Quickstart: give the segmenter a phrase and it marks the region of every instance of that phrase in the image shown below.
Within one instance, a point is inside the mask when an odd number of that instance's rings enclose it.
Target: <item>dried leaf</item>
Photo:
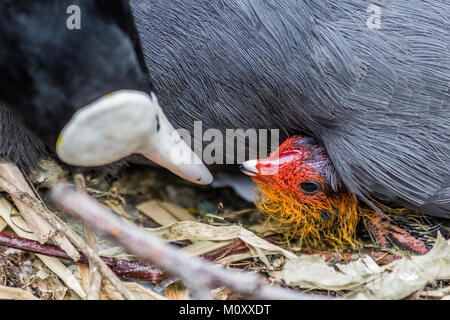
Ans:
[[[381,268],[368,256],[352,261],[346,265],[336,264],[334,268],[326,263],[326,258],[321,255],[303,255],[294,260],[287,262],[282,271],[271,274],[276,278],[283,281],[290,286],[299,287],[303,289],[318,289],[338,291],[354,289],[362,284],[374,279],[375,275],[381,272]]]
[[[90,279],[90,270],[88,265],[86,265],[78,263],[77,265],[80,278],[80,282],[82,287],[85,292],[88,292]]]
[[[168,210],[161,206],[158,201],[152,201],[145,202],[137,206],[136,208],[157,223],[163,226],[169,225],[177,222],[178,221]]]
[[[167,300],[166,298],[160,295],[145,288],[141,285],[137,283],[133,282],[124,282],[125,287],[130,291],[131,291],[136,300]],[[108,281],[104,279],[102,287],[102,293],[108,298],[112,300],[123,300],[122,296],[112,284]]]
[[[383,267],[383,273],[374,281],[368,283],[364,289],[352,295],[351,298],[360,299],[402,299],[423,288],[427,285],[437,280],[443,280],[450,279],[450,246],[440,234],[434,247],[428,254],[421,256],[416,256],[395,261],[387,266]]]
[[[273,276],[291,286],[296,286],[306,289],[320,289],[337,291],[346,290],[353,291],[346,298],[359,299],[402,299],[423,288],[428,284],[438,280],[450,279],[450,245],[439,235],[434,248],[428,254],[421,256],[405,257],[380,268],[368,255],[345,265],[337,263],[334,267],[327,264],[324,257],[317,255],[303,255],[292,261],[288,261],[282,271],[272,273]]]
[[[7,227],[7,223],[1,218],[0,219],[0,232],[1,232]]]
[[[265,222],[265,223],[258,224],[249,226],[249,230],[263,237],[271,236],[271,235],[279,233],[281,229],[281,224],[275,221],[270,221],[270,223]]]
[[[198,256],[218,249],[226,246],[233,242],[231,241],[195,241],[193,244],[185,247],[181,250],[183,251],[190,255],[194,256]]]
[[[266,251],[281,253],[290,259],[295,259],[296,255],[259,237],[250,231],[238,226],[213,226],[196,222],[186,221],[172,224],[168,226],[150,230],[158,234],[167,241],[177,241],[184,240],[199,241],[203,240],[212,241],[227,241],[239,238],[251,246],[259,248]]]
[[[190,299],[190,295],[189,290],[183,283],[178,281],[173,283],[169,285],[165,288],[164,293],[165,297],[170,300],[188,300]]]
[[[55,229],[42,217],[31,208],[29,207],[20,199],[11,194],[12,199],[22,216],[28,224],[40,243],[44,243],[51,239],[55,241],[57,245],[67,253],[72,259],[77,260],[80,258],[78,252],[69,240],[64,235],[57,233]],[[26,193],[33,198],[38,198],[32,187],[28,182],[26,178],[19,168],[13,164],[5,162],[6,163],[0,163],[0,172],[2,177],[21,191]]]
[[[24,290],[17,288],[13,288],[0,285],[0,300],[39,300],[35,296]]]
[[[85,293],[82,288],[80,284],[76,278],[70,270],[58,259],[45,256],[41,255],[37,255],[43,263],[61,279],[66,285],[77,293],[80,297],[85,298]],[[25,220],[20,217],[15,218],[13,222],[10,217],[18,211],[3,197],[0,200],[0,215],[15,233],[21,237],[26,238],[32,240],[37,240],[34,234],[24,231],[29,229],[29,227]]]
[[[187,210],[175,204],[167,202],[159,202],[159,205],[165,209],[172,215],[177,219],[180,221],[196,221],[195,217]]]
[[[28,224],[32,228],[40,243],[45,243],[57,232],[48,223],[48,222],[41,217],[18,198],[12,197],[13,201]],[[13,164],[6,162],[0,163],[0,172],[1,176],[20,190],[29,194],[30,196],[35,197],[35,194],[26,180],[19,168]]]

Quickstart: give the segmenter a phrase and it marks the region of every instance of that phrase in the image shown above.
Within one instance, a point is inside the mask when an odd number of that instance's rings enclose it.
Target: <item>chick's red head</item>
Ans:
[[[249,160],[241,166],[242,171],[252,177],[261,192],[260,198],[255,204],[272,219],[278,221],[286,235],[298,237],[313,246],[318,246],[325,242],[337,246],[345,244],[354,244],[354,235],[361,211],[354,196],[348,193],[342,185],[324,148],[312,138],[298,135],[288,139],[273,153],[267,159]]]

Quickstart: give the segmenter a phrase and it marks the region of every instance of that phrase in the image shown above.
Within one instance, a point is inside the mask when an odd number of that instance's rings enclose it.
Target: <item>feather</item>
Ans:
[[[350,191],[376,208],[372,203],[380,199],[402,204],[429,214],[450,218],[448,189],[443,187],[450,179],[450,116],[449,94],[450,72],[450,36],[448,32],[450,4],[447,0],[381,0],[374,2],[381,10],[381,29],[369,29],[366,22],[369,17],[366,1],[334,0],[330,1],[266,0],[212,0],[208,1],[188,0],[132,0],[131,4],[141,38],[146,63],[162,102],[172,120],[180,127],[192,130],[194,120],[202,120],[205,128],[280,128],[282,140],[293,134],[305,133],[317,138],[325,147],[340,178]],[[436,204],[437,200],[446,204]]]

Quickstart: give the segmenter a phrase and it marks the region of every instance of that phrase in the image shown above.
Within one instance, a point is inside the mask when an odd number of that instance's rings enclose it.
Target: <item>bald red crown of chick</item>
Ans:
[[[287,140],[273,153],[266,159],[251,160],[244,163],[241,168],[243,172],[251,176],[258,186],[261,192],[261,196],[256,205],[274,220],[280,223],[289,236],[298,236],[309,244],[315,246],[322,243],[329,243],[335,246],[340,246],[346,244],[354,245],[354,235],[362,208],[358,205],[355,197],[346,191],[335,171],[323,147],[316,143],[313,138],[296,135]]]
[[[309,246],[317,248],[326,244],[336,247],[350,246],[355,247],[360,243],[356,239],[357,225],[362,221],[371,235],[383,246],[387,246],[384,232],[380,227],[381,215],[376,211],[365,204],[358,201],[355,195],[351,194],[341,182],[324,148],[312,138],[297,135],[288,139],[274,152],[266,159],[251,160],[244,163],[241,167],[242,171],[251,176],[258,186],[260,191],[260,198],[256,203],[259,208],[269,216],[269,220],[275,221],[285,235],[289,238],[296,237]],[[428,250],[426,245],[410,233],[390,224],[386,228],[395,229],[392,235],[398,243],[404,244],[407,249],[416,252],[425,254]],[[389,209],[398,216],[403,209]]]

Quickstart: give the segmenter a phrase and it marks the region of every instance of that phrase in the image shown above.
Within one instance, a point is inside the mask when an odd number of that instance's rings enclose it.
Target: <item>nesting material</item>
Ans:
[[[0,219],[0,232],[1,232],[7,227],[7,223],[1,218]]]
[[[227,241],[239,238],[249,245],[266,251],[283,253],[282,254],[290,259],[295,259],[296,255],[259,237],[250,231],[240,226],[222,226],[224,227],[213,226],[196,222],[184,221],[186,222],[180,222],[164,227],[151,230],[167,241],[193,240],[222,241]]]
[[[132,293],[136,300],[167,300],[166,298],[160,295],[145,288],[141,285],[137,283],[126,282],[124,284],[127,289]],[[104,280],[101,293],[104,300],[123,300],[123,298],[116,288],[107,281]]]
[[[363,246],[345,253],[339,250],[335,252],[325,251],[321,253],[304,247],[307,242],[277,242],[281,239],[278,235],[283,228],[275,221],[264,223],[264,217],[259,216],[252,204],[247,203],[234,207],[238,202],[229,189],[218,189],[212,190],[183,183],[165,172],[146,167],[139,169],[129,169],[122,171],[119,178],[112,179],[101,176],[86,176],[86,190],[121,217],[125,224],[146,226],[162,225],[149,230],[157,233],[168,242],[176,242],[182,251],[191,256],[201,256],[216,263],[239,269],[250,270],[267,275],[269,282],[287,284],[299,292],[306,290],[314,297],[325,297],[331,293],[343,298],[360,299],[402,299],[413,294],[415,299],[447,299],[449,284],[447,280],[435,281],[447,277],[444,273],[449,267],[448,258],[450,254],[440,239],[433,251],[426,256],[400,257],[375,246],[367,247]],[[35,279],[46,279],[35,283],[49,293],[43,294],[35,289],[22,287],[22,282],[11,282],[6,285],[21,288],[41,299],[56,299],[85,298],[90,276],[88,267],[80,264],[71,264],[68,269],[60,260],[37,255],[48,267],[38,259],[32,260]],[[195,297],[186,283],[173,285],[178,279],[166,275],[158,280],[144,283],[131,281],[122,282],[127,290],[137,299],[186,299]],[[31,229],[7,198],[0,198],[0,230],[13,231],[19,236],[30,239]],[[99,299],[123,299],[120,293],[108,281],[103,280]],[[231,299],[237,295],[233,290],[218,288],[216,298]],[[101,253],[116,252],[117,248],[100,236]],[[69,219],[66,223],[81,235],[83,229]],[[0,276],[2,262],[10,263],[13,254],[0,257]],[[27,265],[19,261],[20,268],[4,274],[20,274],[21,268]],[[134,255],[127,254],[126,259],[136,259]],[[5,248],[7,253],[20,250]],[[416,276],[413,282],[407,277]]]
[[[337,264],[331,265],[327,263],[325,257],[318,255],[301,255],[297,259],[287,262],[282,271],[271,274],[276,278],[283,281],[288,285],[305,289],[314,289],[338,291],[348,298],[355,299],[403,299],[418,291],[422,290],[426,285],[438,280],[450,279],[450,245],[440,235],[435,246],[428,254],[421,256],[406,257],[381,267],[369,256],[360,257],[346,264]]]
[[[28,292],[24,290],[18,288],[14,288],[3,286],[0,285],[0,300],[38,300],[38,298],[37,298]]]
[[[31,231],[29,226],[23,218],[19,216],[17,211],[5,198],[1,197],[0,200],[0,215],[14,232],[21,237],[33,240],[38,240]],[[58,259],[41,255],[37,255],[47,267],[51,270],[71,289],[82,298],[87,297],[80,283],[71,271]]]

